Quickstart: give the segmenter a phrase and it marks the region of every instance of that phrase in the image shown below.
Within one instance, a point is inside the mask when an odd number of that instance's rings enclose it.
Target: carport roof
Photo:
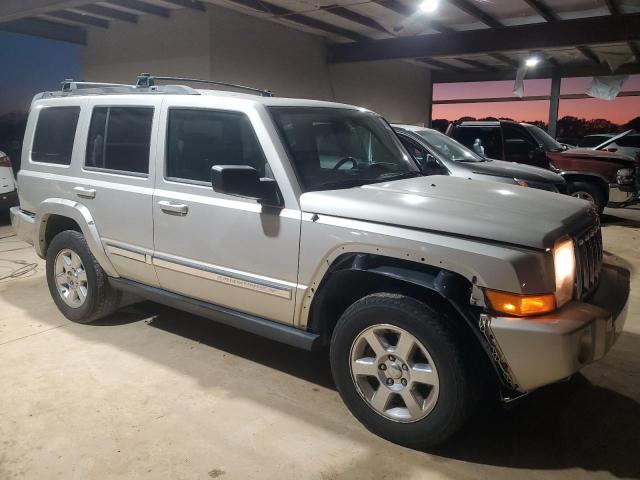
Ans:
[[[87,28],[108,28],[110,22],[137,22],[139,15],[154,15],[170,18],[172,11],[180,7],[204,11],[207,3],[215,4],[330,38],[330,61],[334,63],[404,58],[432,69],[435,82],[452,81],[512,79],[516,68],[532,53],[537,53],[544,61],[543,65],[528,74],[526,78],[549,77],[553,70],[563,76],[602,75],[617,73],[640,73],[640,0],[440,0],[438,9],[432,14],[420,13],[420,0],[207,0],[110,0],[97,2],[88,0],[3,0],[0,4],[0,29],[85,44]]]

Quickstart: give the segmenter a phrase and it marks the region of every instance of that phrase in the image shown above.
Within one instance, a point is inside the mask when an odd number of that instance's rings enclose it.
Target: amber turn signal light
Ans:
[[[491,308],[494,311],[510,315],[523,317],[528,316],[538,315],[550,312],[556,309],[556,302],[554,294],[534,295],[522,295],[486,289],[485,292]]]

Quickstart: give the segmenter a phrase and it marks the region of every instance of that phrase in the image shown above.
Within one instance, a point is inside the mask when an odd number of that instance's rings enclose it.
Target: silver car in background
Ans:
[[[545,169],[522,164],[492,159],[479,155],[450,137],[436,130],[412,125],[392,124],[402,143],[416,161],[425,175],[447,175],[476,180],[512,184],[560,193],[566,193],[566,182],[560,175]]]

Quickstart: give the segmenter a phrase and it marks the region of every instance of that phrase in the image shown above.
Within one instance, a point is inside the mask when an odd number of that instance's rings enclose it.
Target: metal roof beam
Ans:
[[[77,10],[101,17],[105,17],[110,19],[123,21],[131,23],[138,23],[138,16],[133,14],[111,8],[106,7],[99,5],[94,5],[92,4],[74,8]]]
[[[86,15],[70,11],[66,11],[62,11],[50,12],[46,14],[46,16],[71,22],[87,26],[92,26],[102,28],[109,28],[109,22],[101,18],[94,17],[90,15]]]
[[[26,18],[9,22],[0,23],[0,30],[10,32],[41,37],[75,44],[86,45],[87,41],[87,37],[86,30],[79,27],[33,18]]]
[[[162,0],[184,8],[192,9],[200,11],[205,11],[206,9],[205,5],[202,1],[198,0]]]
[[[640,13],[615,16],[590,17],[550,23],[539,23],[492,29],[475,30],[444,34],[434,34],[362,41],[336,45],[330,47],[330,61],[334,63],[409,58],[419,58],[445,56],[458,56],[485,53],[552,48],[573,47],[577,45],[624,42],[640,39]]]
[[[560,20],[560,17],[542,0],[524,0],[534,11],[548,22],[552,22]]]
[[[552,66],[544,67],[540,66],[527,72],[527,79],[550,79],[556,71],[563,78],[597,76],[612,76],[611,71],[607,65],[584,64],[577,66],[562,66],[559,70]],[[513,81],[516,75],[516,71],[500,70],[495,72],[468,71],[462,72],[432,71],[432,78],[434,83],[476,82],[509,80]],[[621,66],[614,75],[625,75],[640,74],[640,63],[633,63]]]
[[[170,10],[166,8],[161,7],[138,0],[107,0],[107,3],[111,5],[126,8],[140,13],[144,13],[152,15],[159,16],[167,18],[170,16]]]
[[[96,0],[0,0],[0,23],[49,13],[50,12],[73,8],[91,3]]]

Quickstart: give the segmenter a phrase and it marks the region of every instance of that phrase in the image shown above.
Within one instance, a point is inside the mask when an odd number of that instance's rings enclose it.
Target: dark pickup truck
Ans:
[[[530,124],[505,121],[463,121],[450,124],[446,134],[483,156],[545,168],[553,171],[563,176],[567,183],[567,191],[570,195],[590,201],[596,205],[600,213],[605,207],[620,208],[636,203],[638,195],[637,177],[638,161],[627,156],[610,152],[587,149],[568,149],[539,127]]]

